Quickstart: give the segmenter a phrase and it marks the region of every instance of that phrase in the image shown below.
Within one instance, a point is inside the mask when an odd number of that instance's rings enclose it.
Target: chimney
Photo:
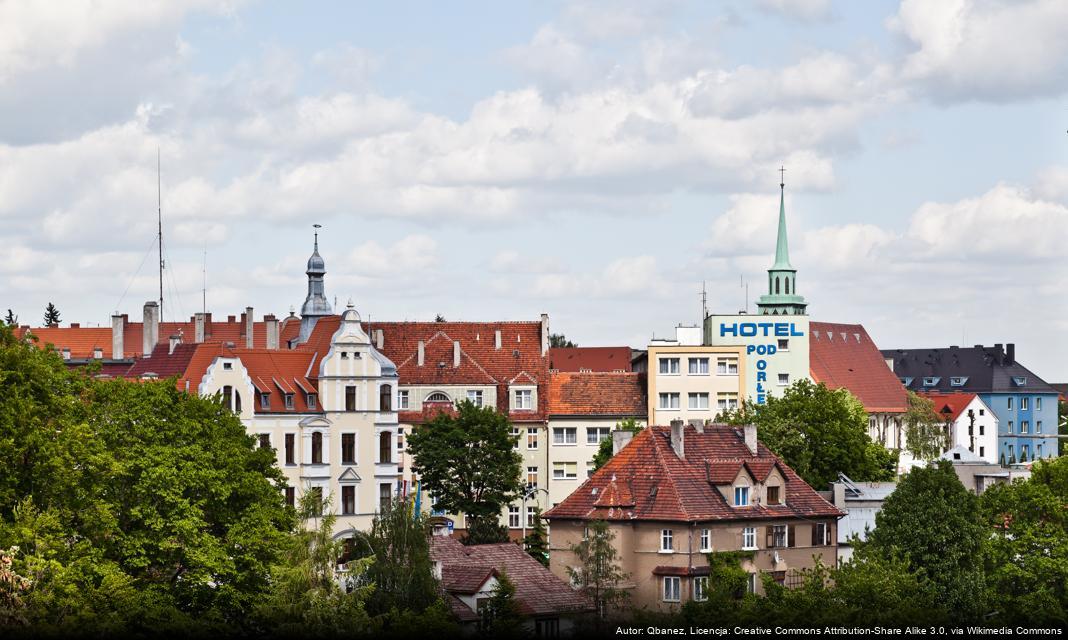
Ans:
[[[376,347],[380,352],[384,346],[384,331],[381,329],[376,329],[375,336]]]
[[[169,355],[173,354],[177,346],[182,343],[182,337],[178,334],[174,334],[169,337]]]
[[[549,346],[549,317],[547,313],[542,313],[540,317],[541,325],[541,355],[546,356]]]
[[[194,342],[199,344],[204,342],[206,338],[206,313],[198,312],[194,316],[194,323],[195,327],[194,338]]]
[[[266,349],[280,349],[280,341],[279,322],[273,314],[269,314],[264,317],[266,336]]]
[[[254,347],[254,316],[252,307],[247,307],[244,315],[245,321],[245,334],[246,348],[251,349]]]
[[[502,344],[501,335],[501,330],[498,328],[495,332],[495,349],[497,350],[501,349]]]
[[[159,304],[155,301],[150,301],[145,303],[143,310],[143,320],[142,335],[143,339],[142,350],[142,355],[146,358],[150,357],[154,348],[158,341],[159,321]]]
[[[424,366],[425,350],[425,346],[424,341],[420,340],[418,343],[417,364],[419,366]]]
[[[112,326],[112,358],[116,360],[120,360],[124,359],[124,334],[126,317],[116,313],[111,316]]]
[[[683,420],[679,419],[671,420],[671,447],[680,459],[684,459],[684,434],[685,424]]]
[[[80,323],[76,323],[72,322],[71,324],[70,322],[70,328],[75,329],[81,328],[80,327]]]
[[[459,341],[454,341],[453,348],[453,368],[459,368],[461,359],[461,350]]]
[[[616,430],[612,432],[613,442],[613,455],[618,454],[633,438],[633,432],[628,430]]]
[[[753,455],[756,455],[758,451],[757,429],[754,424],[747,424],[743,427],[744,439],[746,445]]]
[[[1006,351],[1005,364],[1010,365],[1014,364],[1015,360],[1015,343],[1008,343],[1006,346]]]

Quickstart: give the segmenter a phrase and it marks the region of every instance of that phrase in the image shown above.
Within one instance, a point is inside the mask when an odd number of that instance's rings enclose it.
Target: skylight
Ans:
[[[961,387],[965,385],[969,377],[958,376],[954,376],[956,377],[951,377],[950,382],[951,386],[957,387]]]
[[[928,387],[936,386],[940,381],[940,377],[925,377],[923,380],[923,386]]]

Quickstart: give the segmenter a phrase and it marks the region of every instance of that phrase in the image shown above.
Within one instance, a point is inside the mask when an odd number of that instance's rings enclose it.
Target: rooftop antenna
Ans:
[[[163,321],[163,271],[165,266],[164,262],[162,240],[162,225],[161,202],[161,174],[160,149],[158,145],[157,150],[157,185],[158,207],[158,235],[159,257],[159,301],[160,321]]]
[[[202,312],[206,314],[206,240],[205,242],[203,253],[202,274],[203,283],[202,284]]]
[[[702,305],[702,309],[701,324],[703,325],[705,317],[708,315],[707,306],[707,302],[706,283],[703,279],[702,284],[701,299]]]

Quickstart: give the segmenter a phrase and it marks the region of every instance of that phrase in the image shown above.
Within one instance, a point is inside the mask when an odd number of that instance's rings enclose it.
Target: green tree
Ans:
[[[555,348],[573,348],[578,346],[578,345],[567,339],[564,334],[554,334],[550,333],[549,339],[550,347]]]
[[[881,553],[862,543],[854,543],[854,557],[831,573],[836,602],[840,605],[837,616],[839,621],[866,627],[919,624],[923,625],[945,622],[949,616],[945,610],[935,605],[935,587],[926,577],[926,571],[912,571],[908,562],[898,555]]]
[[[981,495],[980,502],[984,521],[993,535],[986,536],[984,552],[990,595],[998,604],[997,618],[1002,624],[1051,625],[1068,626],[1068,500],[1068,458],[1055,458],[1036,462],[1031,479],[992,486]]]
[[[926,575],[934,587],[934,603],[964,620],[973,620],[985,611],[982,543],[988,532],[980,517],[978,498],[962,485],[949,461],[940,461],[934,466],[913,469],[905,475],[876,516],[876,526],[867,541],[884,558],[901,557],[907,562],[911,572]]]
[[[523,635],[521,626],[523,618],[516,596],[516,587],[505,571],[501,568],[496,577],[497,581],[492,591],[489,601],[483,611],[483,629],[492,637],[519,637]]]
[[[592,459],[594,463],[594,471],[598,470],[612,458],[614,454],[614,439],[611,437],[601,441],[597,451]],[[615,425],[615,431],[628,431],[632,433],[639,433],[643,428],[635,418],[627,418]]]
[[[549,550],[548,533],[543,520],[540,507],[535,507],[534,514],[534,523],[532,529],[523,540],[523,544],[526,551],[543,565],[549,567]]]
[[[1061,437],[1059,440],[1059,446],[1058,455],[1063,456],[1068,454],[1068,403],[1059,400],[1058,405],[1058,432]]]
[[[705,599],[701,601],[691,600],[681,607],[683,619],[690,625],[711,626],[719,626],[725,624],[744,624],[758,619],[758,598],[748,590],[750,574],[740,566],[742,560],[751,558],[756,554],[746,551],[726,551],[708,553],[709,574],[705,583]]]
[[[480,407],[465,399],[457,404],[457,415],[442,413],[410,434],[408,444],[413,460],[413,470],[434,499],[436,507],[452,513],[467,514],[470,529],[492,530],[505,504],[517,498],[521,489],[520,471],[521,455],[514,449],[515,441],[508,418],[491,407]]]
[[[587,532],[581,542],[569,546],[579,562],[578,568],[567,566],[567,572],[573,584],[577,585],[590,599],[595,608],[599,620],[605,619],[629,597],[629,593],[619,586],[629,575],[624,573],[619,566],[619,555],[612,543],[616,536],[610,529],[607,521],[601,520],[588,521]]]
[[[51,301],[47,305],[44,315],[44,326],[58,325],[61,320],[59,311]]]
[[[929,399],[908,390],[908,408],[903,418],[906,440],[906,450],[918,460],[929,461],[934,460],[949,448],[950,440],[949,424],[935,411],[934,403]]]
[[[769,395],[765,405],[743,402],[738,410],[725,412],[718,418],[730,424],[756,424],[761,442],[779,456],[809,484],[817,489],[825,487],[842,473],[857,481],[893,480],[896,468],[896,455],[871,439],[868,434],[868,418],[862,404],[845,389],[830,390],[822,383],[816,384],[802,378],[786,389],[781,398]]]
[[[374,518],[370,532],[355,532],[353,553],[357,555],[367,554],[373,561],[360,578],[361,584],[373,584],[375,588],[368,600],[368,610],[373,614],[384,614],[394,610],[408,609],[419,614],[440,600],[440,587],[433,574],[433,562],[430,556],[430,544],[431,528],[425,513],[416,513],[410,498],[399,498],[386,507]]]
[[[5,317],[5,323],[9,326],[15,327],[18,323],[18,316],[14,314],[12,310],[9,308]]]
[[[437,314],[435,317],[435,322],[439,323],[443,323],[446,322],[446,318],[441,314]]]
[[[13,567],[15,554],[19,551],[16,546],[9,549],[0,549],[0,629],[27,625],[28,621],[25,616],[26,605],[24,599],[24,594],[30,590],[32,583],[30,579],[15,572]]]

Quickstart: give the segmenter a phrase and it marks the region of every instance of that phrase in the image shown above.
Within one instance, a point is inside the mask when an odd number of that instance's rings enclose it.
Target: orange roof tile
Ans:
[[[570,347],[566,348],[549,348],[550,368],[555,371],[566,372],[631,372],[631,349],[627,347]]]
[[[646,387],[644,375],[637,373],[551,373],[549,381],[549,415],[590,415],[647,417]]]
[[[907,392],[898,378],[887,364],[881,353],[862,325],[811,322],[809,347],[810,353],[810,372],[813,379],[832,389],[844,388],[859,399],[868,413],[903,413],[908,409]]]

